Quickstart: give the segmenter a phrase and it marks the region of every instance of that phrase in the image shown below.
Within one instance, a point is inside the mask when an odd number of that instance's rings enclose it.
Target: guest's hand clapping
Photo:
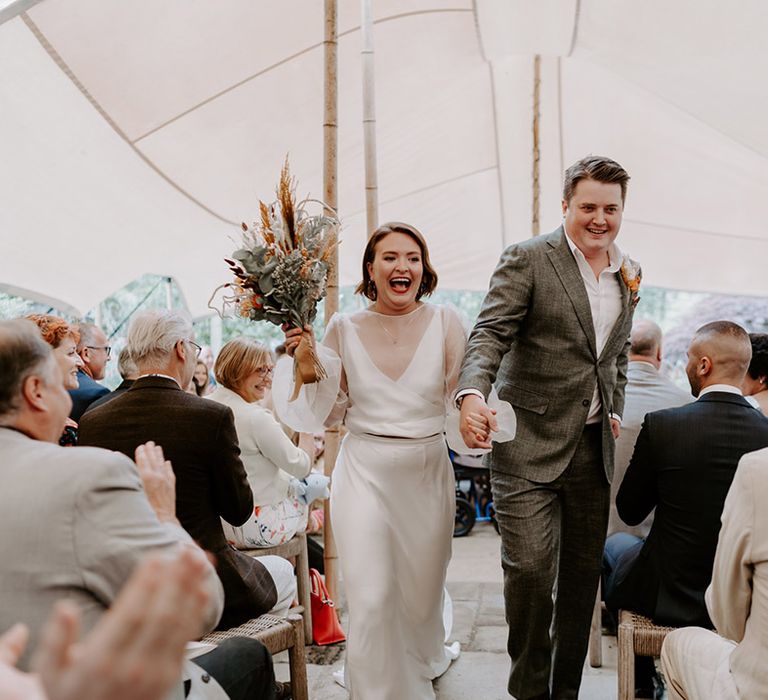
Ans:
[[[47,700],[38,675],[26,673],[14,668],[26,646],[29,635],[28,627],[18,622],[0,637],[0,700]]]
[[[150,504],[161,522],[172,522],[178,524],[176,516],[176,509],[175,477],[170,461],[165,460],[162,448],[150,441],[137,447],[135,453],[135,461],[144,486],[145,493]]]
[[[484,399],[474,394],[469,394],[463,397],[460,413],[460,431],[466,446],[473,449],[477,448],[492,449],[491,434],[499,429],[496,417],[496,411],[488,406]]]
[[[15,625],[0,638],[0,700],[131,700],[138,697],[144,700],[162,700],[174,684],[180,682],[186,643],[200,635],[208,599],[206,580],[208,573],[204,558],[184,548],[172,556],[151,556],[140,565],[112,606],[83,640],[79,638],[80,610],[69,601],[59,601],[43,631],[33,663],[34,673],[25,673],[14,668],[27,643],[28,631],[24,624]]]

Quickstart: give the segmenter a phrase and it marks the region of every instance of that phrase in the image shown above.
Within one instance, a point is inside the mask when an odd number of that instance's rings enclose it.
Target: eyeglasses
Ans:
[[[195,348],[196,352],[196,357],[199,357],[202,351],[202,347],[193,341],[189,339],[185,339],[185,342],[187,342],[193,346]]]
[[[107,358],[109,358],[111,354],[111,346],[85,346],[86,348],[91,349],[97,349],[104,350],[106,353]]]
[[[256,369],[256,373],[263,377],[267,376],[271,376],[274,372],[274,367],[268,367],[267,366]]]

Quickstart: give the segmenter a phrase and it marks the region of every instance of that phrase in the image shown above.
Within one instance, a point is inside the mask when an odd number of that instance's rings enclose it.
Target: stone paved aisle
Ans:
[[[505,692],[508,662],[505,650],[507,632],[505,623],[501,587],[502,576],[499,561],[499,537],[488,523],[478,523],[468,537],[453,539],[453,556],[448,574],[448,589],[454,601],[454,626],[452,639],[457,639],[462,645],[462,655],[436,683],[438,700],[509,700],[510,696]],[[614,637],[603,637],[603,668],[593,670],[586,664],[580,697],[584,700],[616,700],[616,641]],[[311,700],[347,700],[348,694],[331,680],[331,672],[342,666],[340,660],[331,665],[309,664],[308,669],[310,696]],[[288,679],[287,655],[282,654],[276,658],[276,674],[279,679]]]

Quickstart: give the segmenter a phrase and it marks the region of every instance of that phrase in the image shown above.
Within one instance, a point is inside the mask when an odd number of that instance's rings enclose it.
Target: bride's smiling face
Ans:
[[[408,313],[416,308],[418,291],[422,281],[423,273],[422,255],[418,243],[408,235],[400,232],[393,232],[385,236],[376,244],[373,262],[367,263],[368,274],[376,287],[376,310],[382,313],[393,314],[401,314]]]

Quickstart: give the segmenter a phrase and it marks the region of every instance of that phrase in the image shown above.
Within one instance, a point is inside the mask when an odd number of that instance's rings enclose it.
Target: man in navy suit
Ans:
[[[112,391],[102,396],[89,405],[87,410],[92,410],[110,401],[119,396],[129,389],[139,375],[138,368],[132,359],[127,344],[120,352],[118,358],[118,369],[122,379],[121,384]]]
[[[663,625],[712,627],[703,596],[711,578],[723,507],[740,458],[745,454],[768,446],[768,419],[746,401],[740,391],[751,356],[750,336],[737,324],[719,320],[699,328],[690,344],[686,370],[693,394],[698,400],[690,404],[647,414],[636,443],[634,453],[616,499],[619,516],[630,526],[641,522],[655,507],[655,518],[646,541],[621,532],[610,537],[606,544],[606,601],[611,609],[627,608],[640,613]]]
[[[73,403],[70,418],[78,423],[81,417],[91,403],[109,393],[109,389],[97,382],[105,377],[106,365],[110,358],[111,348],[103,331],[95,324],[83,323],[78,326],[80,337],[77,347],[77,351],[83,362],[83,366],[77,373],[79,388],[69,392]]]

